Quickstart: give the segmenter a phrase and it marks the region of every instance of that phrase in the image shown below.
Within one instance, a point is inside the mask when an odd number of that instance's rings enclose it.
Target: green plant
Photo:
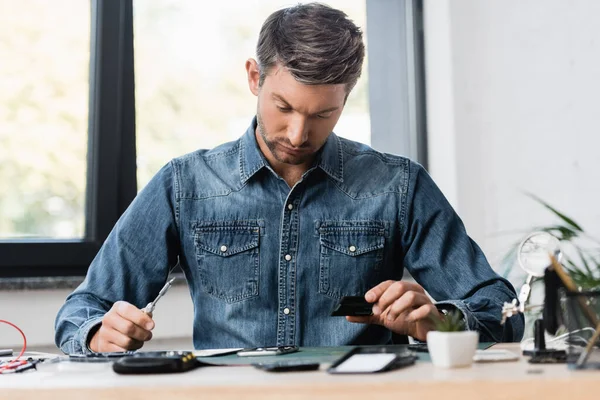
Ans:
[[[435,315],[431,317],[434,324],[434,330],[441,332],[458,332],[466,330],[466,327],[463,314],[458,310],[451,310],[444,316]]]

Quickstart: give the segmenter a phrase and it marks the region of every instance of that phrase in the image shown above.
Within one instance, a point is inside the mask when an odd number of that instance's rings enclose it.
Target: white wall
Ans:
[[[21,328],[27,337],[28,349],[34,350],[38,347],[52,345],[54,338],[54,320],[58,311],[67,296],[72,290],[58,290],[8,291],[0,291],[0,319],[8,320]],[[191,338],[193,323],[193,308],[189,292],[186,285],[178,285],[172,287],[157,305],[153,316],[156,324],[153,334],[153,341],[160,341],[161,339],[186,337]],[[16,351],[22,347],[22,339],[19,333],[13,328],[4,324],[0,324],[0,348],[12,348]],[[193,346],[190,338],[188,349]]]
[[[544,199],[573,218],[600,240],[600,31],[598,23],[600,2],[595,0],[425,0],[426,67],[430,164],[430,172],[461,215],[471,236],[481,245],[495,268],[511,243],[517,240],[532,226],[557,222],[550,214],[523,193],[530,192]]]

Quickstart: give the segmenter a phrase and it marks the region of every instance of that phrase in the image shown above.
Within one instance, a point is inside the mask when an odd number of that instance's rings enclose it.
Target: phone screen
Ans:
[[[334,368],[335,372],[342,373],[367,373],[380,371],[396,358],[396,354],[390,353],[374,353],[370,354],[355,354],[351,356],[336,367]]]

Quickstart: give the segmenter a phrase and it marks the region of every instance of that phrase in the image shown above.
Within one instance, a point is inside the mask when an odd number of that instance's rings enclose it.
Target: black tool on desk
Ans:
[[[309,361],[303,360],[287,360],[283,361],[266,363],[258,363],[252,364],[255,368],[270,372],[283,372],[304,371],[308,371],[319,370],[320,364],[316,362]]]
[[[364,296],[344,296],[334,308],[330,316],[368,316],[373,315],[372,308],[373,304],[369,303],[365,300]]]
[[[141,374],[185,372],[203,365],[200,361],[199,362],[191,351],[160,351],[158,352],[149,352],[137,353],[133,355],[120,358],[113,365],[113,370],[120,374]]]
[[[544,319],[537,319],[534,324],[534,350],[524,350],[522,355],[531,356],[529,363],[539,364],[542,363],[566,363],[567,359],[566,350],[548,349],[546,347],[544,333]]]
[[[416,351],[414,352],[428,353],[429,351],[427,345],[427,343],[413,343],[407,345],[409,350]]]

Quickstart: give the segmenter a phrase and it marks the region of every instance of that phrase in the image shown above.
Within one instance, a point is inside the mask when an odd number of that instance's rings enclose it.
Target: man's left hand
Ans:
[[[373,304],[373,316],[364,317],[346,316],[347,320],[351,322],[376,324],[384,326],[397,334],[405,334],[422,341],[426,340],[427,332],[433,329],[434,325],[431,316],[441,316],[439,311],[426,294],[422,286],[411,282],[387,280],[372,288],[365,294],[365,298],[368,302]]]

